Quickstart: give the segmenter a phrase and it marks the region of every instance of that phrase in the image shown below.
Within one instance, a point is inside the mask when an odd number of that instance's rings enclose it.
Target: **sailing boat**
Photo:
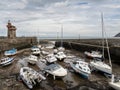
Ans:
[[[109,60],[109,64],[111,65],[106,64],[103,60],[100,59],[101,60],[94,60],[90,62],[90,66],[97,70],[101,71],[106,74],[111,75],[112,74],[112,70],[111,66],[112,68],[111,61],[109,51],[108,42],[106,37],[105,41],[106,40],[107,49]],[[104,60],[104,36],[105,32],[104,34],[105,30],[104,32],[103,21],[103,15],[101,12],[101,17],[102,27],[102,31],[103,45],[103,58]]]
[[[61,25],[61,45],[58,49],[58,51],[64,51],[65,49],[63,46],[63,25]]]
[[[65,48],[63,46],[62,48],[63,44],[63,25],[61,25],[61,43],[61,47],[58,48],[58,52],[55,54],[57,55],[55,55],[58,60],[63,60],[67,57],[66,56],[64,52]]]

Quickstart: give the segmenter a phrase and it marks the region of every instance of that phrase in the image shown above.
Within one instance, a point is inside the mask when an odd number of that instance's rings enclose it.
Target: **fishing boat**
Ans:
[[[41,81],[47,79],[45,77],[31,68],[27,67],[22,67],[20,70],[20,77],[25,84],[26,84],[29,89],[33,89],[33,87],[41,82]]]
[[[40,55],[41,52],[39,48],[35,46],[34,45],[31,49],[33,55]]]
[[[114,76],[116,75],[112,75],[111,82],[110,80],[109,85],[113,88],[117,90],[120,90],[120,77],[115,76],[117,77]]]
[[[103,54],[103,60],[98,60],[96,59],[90,62],[90,66],[97,70],[98,70],[106,74],[111,75],[112,74],[111,61],[109,49],[108,44],[107,37],[105,40],[108,54],[109,62],[109,66],[106,62],[105,64],[104,55],[104,35],[105,33],[103,25],[103,14],[101,14],[102,21],[101,19],[102,25],[102,36],[103,40],[101,41],[103,41],[102,46],[103,44],[103,51],[102,56]]]
[[[67,70],[65,69],[60,65],[56,63],[52,64],[51,64],[45,67],[45,69],[44,69],[48,76],[49,74],[53,75],[54,81],[56,77],[63,77],[67,75]]]
[[[36,64],[36,63],[38,60],[37,56],[33,55],[31,55],[27,57],[24,59],[28,59],[26,60],[31,64]]]
[[[4,57],[6,58],[2,58],[0,61],[0,66],[5,66],[11,64],[14,60],[14,58],[10,57]]]
[[[79,61],[75,61],[71,63],[70,64],[73,69],[78,73],[82,75],[83,77],[88,78],[89,78],[89,76],[91,73],[91,71],[89,67],[87,62],[80,60]]]
[[[6,56],[11,56],[16,54],[17,53],[17,49],[14,48],[12,49],[4,52],[5,57]]]
[[[55,55],[58,60],[60,60],[60,61],[65,59],[66,58],[66,54],[65,56],[64,52],[59,52]]]
[[[84,54],[88,57],[94,59],[92,58],[97,58],[102,59],[102,54],[98,51],[93,51],[89,52],[85,51]]]
[[[54,54],[50,54],[46,56],[46,59],[48,63],[52,63],[57,61],[57,59]]]

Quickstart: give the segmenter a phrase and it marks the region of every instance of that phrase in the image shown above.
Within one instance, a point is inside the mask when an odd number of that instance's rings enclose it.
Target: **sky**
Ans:
[[[6,26],[9,19],[13,25],[16,26],[17,30],[17,36],[30,36],[49,37],[60,37],[61,33],[61,26],[63,26],[63,37],[77,37],[75,38],[84,37],[101,37],[101,12],[103,13],[104,21],[104,30],[106,31],[107,37],[112,37],[118,33],[120,32],[119,27],[120,29],[120,0],[0,0],[0,36],[7,36],[7,28]]]

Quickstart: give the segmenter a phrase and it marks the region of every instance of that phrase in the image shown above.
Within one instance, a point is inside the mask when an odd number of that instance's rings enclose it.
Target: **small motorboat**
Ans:
[[[52,63],[57,61],[57,59],[54,54],[50,54],[46,56],[46,59],[48,63]]]
[[[40,55],[41,52],[39,48],[35,46],[34,45],[31,49],[33,55]]]
[[[111,82],[109,82],[109,85],[116,90],[120,90],[120,77],[116,77],[113,75],[112,74]]]
[[[78,73],[80,74],[85,78],[89,78],[89,76],[91,73],[91,71],[89,67],[87,62],[80,60],[79,61],[75,61],[70,63],[71,67]]]
[[[94,59],[92,58],[97,58],[102,59],[102,55],[99,51],[95,51],[89,52],[85,51],[84,54],[88,57]]]
[[[65,59],[66,58],[66,54],[65,56],[64,52],[59,52],[55,55],[58,60],[60,60],[60,61]]]
[[[28,59],[26,60],[31,64],[36,64],[37,60],[38,62],[38,57],[34,55],[31,55],[27,57],[24,59]]]
[[[17,53],[17,49],[14,48],[12,49],[4,52],[5,57],[6,56],[11,56],[16,54]]]
[[[33,87],[41,82],[41,81],[46,79],[43,75],[37,72],[31,68],[27,67],[22,67],[20,70],[20,77],[25,84],[26,84],[29,89],[33,89]]]
[[[14,58],[10,57],[4,57],[6,58],[2,58],[0,61],[0,66],[5,66],[11,64],[14,60]]]
[[[51,64],[45,67],[45,69],[44,69],[47,74],[49,75],[49,74],[53,75],[54,81],[56,77],[63,77],[67,75],[67,70],[65,69],[60,65],[56,63],[52,64]]]

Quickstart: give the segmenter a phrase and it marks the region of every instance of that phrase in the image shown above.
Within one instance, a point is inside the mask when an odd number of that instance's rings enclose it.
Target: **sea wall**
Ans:
[[[7,50],[11,49],[12,48],[17,48],[18,50],[21,49],[25,48],[30,47],[35,44],[37,43],[37,38],[35,37],[18,37],[14,39],[10,39],[6,38],[0,39],[0,50],[1,52]]]
[[[85,51],[98,50],[102,52],[102,48],[104,47],[97,45],[87,44],[74,42],[66,41],[64,41],[63,44],[64,47],[68,49],[73,49],[84,53]],[[109,46],[110,53],[112,60],[116,61],[114,62],[119,62],[120,64],[120,47],[118,46],[111,46],[110,48]],[[105,52],[104,50],[105,54],[105,57],[108,58],[107,48],[105,47],[104,46]],[[55,45],[57,47],[59,47],[61,42],[56,42]]]

